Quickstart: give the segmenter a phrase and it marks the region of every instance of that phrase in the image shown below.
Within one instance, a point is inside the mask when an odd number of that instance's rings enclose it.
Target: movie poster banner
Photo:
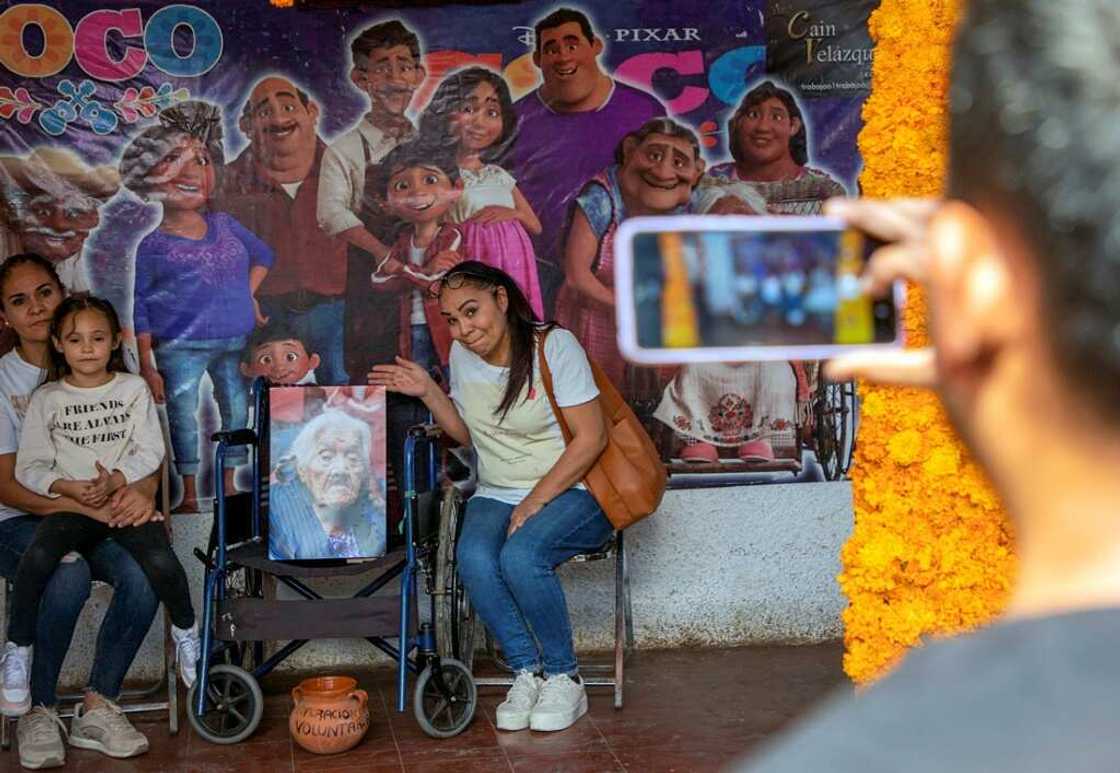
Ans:
[[[246,425],[249,381],[259,375],[281,384],[364,385],[371,365],[405,355],[445,380],[450,333],[425,288],[458,260],[478,259],[511,273],[536,313],[570,327],[636,406],[672,468],[704,482],[808,479],[841,476],[855,435],[854,393],[819,383],[815,363],[750,363],[641,370],[619,358],[614,328],[613,235],[627,215],[686,213],[812,214],[830,196],[855,194],[861,163],[855,146],[871,71],[867,19],[875,0],[714,0],[701,6],[645,0],[560,5],[554,2],[400,8],[279,9],[262,0],[182,3],[69,1],[0,4],[0,248],[8,255],[31,250],[51,259],[68,291],[110,299],[122,319],[130,361],[166,409],[174,464],[188,510],[211,490],[211,431]],[[794,260],[754,288],[793,315],[813,289],[811,273]],[[389,478],[399,475],[404,429],[426,416],[417,402],[391,394],[386,401]]]

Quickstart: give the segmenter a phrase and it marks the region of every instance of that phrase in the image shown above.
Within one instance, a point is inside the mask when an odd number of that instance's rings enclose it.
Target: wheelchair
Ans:
[[[463,494],[452,485],[421,493],[405,486],[404,545],[377,559],[364,563],[271,561],[262,528],[268,505],[267,451],[269,440],[268,387],[258,378],[252,389],[255,428],[216,433],[215,470],[221,470],[229,450],[240,445],[249,447],[253,479],[251,492],[226,495],[221,474],[216,476],[214,522],[207,551],[195,550],[205,567],[200,656],[197,681],[188,696],[188,720],[200,737],[217,744],[234,744],[246,739],[258,728],[265,707],[259,681],[309,641],[321,638],[363,638],[397,664],[397,711],[405,711],[409,674],[414,675],[413,712],[421,728],[431,737],[449,738],[465,730],[477,710],[477,689],[471,670],[477,632],[473,612],[454,571],[454,554]],[[370,580],[348,599],[325,598],[306,582],[314,578],[368,575]],[[413,481],[414,444],[436,436],[432,427],[410,431],[404,478]],[[437,479],[437,445],[428,441],[423,454],[430,482]],[[419,621],[419,575],[425,575],[430,607],[427,621]],[[268,578],[295,592],[298,600],[267,598]],[[266,658],[265,643],[286,642]],[[391,593],[397,579],[400,592]]]

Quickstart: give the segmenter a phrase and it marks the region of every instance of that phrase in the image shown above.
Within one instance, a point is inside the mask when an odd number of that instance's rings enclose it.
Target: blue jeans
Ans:
[[[90,593],[91,579],[106,582],[115,589],[99,630],[88,688],[114,701],[119,695],[124,678],[138,651],[157,611],[159,601],[138,563],[111,538],[102,542],[86,556],[75,561],[60,563],[52,575],[40,602],[30,681],[32,705],[53,706],[57,704],[57,683],[78,617]],[[0,521],[0,576],[13,579],[23,552],[32,541],[41,517],[26,515]]]
[[[164,379],[170,435],[176,468],[180,475],[197,475],[199,467],[199,436],[197,419],[200,383],[204,373],[209,373],[220,413],[222,430],[240,429],[246,427],[248,410],[247,387],[239,369],[241,355],[246,345],[247,336],[202,340],[176,340],[160,341],[156,350],[157,367]],[[231,448],[226,456],[226,467],[234,467],[244,463],[248,457],[244,446]]]
[[[344,302],[341,298],[316,304],[305,310],[292,309],[272,298],[262,296],[258,299],[266,316],[290,326],[308,348],[308,354],[318,354],[322,363],[316,370],[316,382],[323,385],[344,385],[350,382],[344,360]]]
[[[554,569],[574,555],[602,547],[614,530],[590,492],[573,488],[558,496],[507,539],[507,530],[514,507],[493,499],[476,497],[468,501],[457,552],[459,572],[474,608],[500,644],[504,658],[514,670],[544,671],[546,676],[577,673],[578,669],[564,592]]]

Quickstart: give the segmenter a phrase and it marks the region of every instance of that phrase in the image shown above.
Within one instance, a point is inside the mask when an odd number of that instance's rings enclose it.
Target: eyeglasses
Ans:
[[[429,285],[428,292],[431,297],[438,298],[444,288],[456,290],[469,283],[477,283],[494,290],[498,285],[494,282],[493,277],[471,268],[463,269],[452,269],[442,278]]]

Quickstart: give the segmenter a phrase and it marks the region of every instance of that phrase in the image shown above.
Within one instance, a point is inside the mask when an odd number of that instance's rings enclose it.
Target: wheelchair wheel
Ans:
[[[456,570],[455,551],[465,506],[464,498],[457,488],[450,487],[441,501],[439,539],[436,553],[434,586],[437,593],[443,593],[437,600],[435,611],[435,629],[437,644],[437,651],[441,658],[452,658],[464,664],[469,672],[473,663],[479,625],[475,613]]]
[[[818,387],[814,407],[815,430],[814,435],[816,456],[827,480],[834,481],[843,478],[850,469],[854,448],[857,419],[857,399],[855,382],[831,383],[822,379]]]
[[[418,678],[413,697],[414,716],[421,728],[427,735],[437,738],[450,738],[462,732],[472,722],[477,706],[477,690],[470,669],[457,660],[440,658],[438,662],[438,672],[433,664],[429,664]]]
[[[218,664],[210,667],[206,699],[206,710],[202,717],[197,717],[193,709],[198,683],[188,692],[187,716],[192,726],[200,736],[211,743],[222,744],[236,744],[249,737],[259,726],[263,713],[263,695],[255,677],[237,666]]]

